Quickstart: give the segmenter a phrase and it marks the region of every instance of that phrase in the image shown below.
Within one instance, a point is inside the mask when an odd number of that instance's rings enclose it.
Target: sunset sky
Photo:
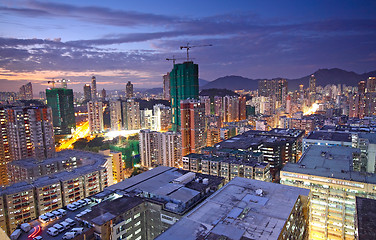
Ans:
[[[192,48],[190,54],[199,65],[200,78],[210,81],[226,75],[239,75],[251,78],[271,78],[275,77],[298,78],[309,74],[321,68],[331,68],[336,67],[360,73],[376,70],[376,1],[321,1],[317,0],[307,1],[217,1],[146,1],[142,0],[134,1],[88,1],[56,0],[52,1],[0,0],[0,91],[17,91],[21,84],[32,81],[36,94],[47,87],[47,80],[64,78],[72,80],[68,87],[81,92],[84,84],[90,82],[92,74],[97,77],[98,89],[125,89],[126,81],[132,81],[135,88],[162,87],[162,75],[171,70],[173,64],[164,59],[173,57],[184,58],[186,52],[179,47],[188,43],[192,45],[212,44],[214,46]]]

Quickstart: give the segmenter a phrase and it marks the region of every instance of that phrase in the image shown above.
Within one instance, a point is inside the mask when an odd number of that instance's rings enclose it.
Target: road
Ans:
[[[62,144],[58,147],[57,146],[56,151],[60,151],[66,149],[71,149],[74,142],[76,142],[79,138],[83,138],[87,136],[89,133],[89,122],[87,121],[80,126],[75,129],[77,130],[73,133],[71,138],[67,140],[63,140]]]

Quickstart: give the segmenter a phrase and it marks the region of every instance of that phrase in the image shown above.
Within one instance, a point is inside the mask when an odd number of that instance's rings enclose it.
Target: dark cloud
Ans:
[[[0,11],[3,12],[14,13],[25,16],[42,17],[62,17],[80,19],[80,20],[89,21],[101,24],[119,26],[125,26],[154,25],[163,25],[170,24],[176,20],[176,17],[172,17],[154,14],[134,12],[132,11],[125,11],[113,10],[109,8],[89,6],[84,7],[74,6],[73,5],[47,2],[31,1],[23,3],[28,7],[18,8],[0,7]]]

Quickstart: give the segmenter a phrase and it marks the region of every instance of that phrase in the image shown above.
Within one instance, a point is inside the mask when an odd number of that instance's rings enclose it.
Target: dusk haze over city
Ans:
[[[0,0],[0,145],[0,240],[288,240],[376,240],[376,1],[303,0],[299,1],[256,0],[218,1],[150,1]]]

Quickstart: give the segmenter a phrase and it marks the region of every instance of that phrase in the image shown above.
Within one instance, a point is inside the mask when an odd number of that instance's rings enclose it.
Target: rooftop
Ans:
[[[298,163],[287,163],[281,171],[286,172],[300,173],[303,174],[319,176],[330,178],[340,179],[352,181],[372,183],[376,183],[376,174],[359,172],[353,171],[352,165],[353,159],[353,153],[360,153],[359,149],[340,146],[325,146],[313,145],[308,148],[300,159]]]
[[[133,208],[139,205],[144,202],[144,199],[136,196],[132,197],[123,196],[123,197],[112,200],[105,201],[91,208],[92,211],[88,213],[81,217],[81,219],[95,224],[96,225],[102,225],[110,220],[111,220]]]
[[[277,239],[286,222],[295,203],[300,195],[308,196],[310,190],[272,183],[236,177],[190,212],[178,222],[157,238],[158,240],[183,239],[187,240],[206,239],[218,239],[214,236],[224,236],[230,239],[236,240],[245,239]],[[258,189],[262,189],[262,195],[256,194]]]
[[[5,194],[11,194],[23,191],[27,191],[33,188],[33,186],[38,187],[44,186],[55,183],[59,181],[64,181],[90,173],[104,168],[103,164],[104,165],[107,161],[107,157],[103,155],[91,152],[80,151],[74,150],[65,150],[58,153],[57,157],[52,158],[44,160],[43,163],[53,161],[59,161],[70,158],[75,157],[80,160],[82,164],[73,170],[65,171],[39,177],[34,180],[30,182],[22,181],[11,185],[7,187],[0,190],[0,195]],[[34,162],[27,162],[31,160],[18,160],[11,163],[14,163],[23,165],[30,167]]]
[[[108,187],[105,189],[122,194],[129,194],[133,192],[144,193],[151,196],[151,198],[158,201],[167,202],[171,201],[175,203],[178,202],[185,204],[191,200],[199,197],[201,191],[203,191],[207,188],[215,185],[218,186],[223,180],[223,178],[195,173],[193,174],[194,178],[183,184],[177,183],[173,183],[174,180],[184,175],[189,172],[170,167],[161,166],[158,167]],[[190,184],[195,178],[199,177],[203,178],[203,176],[209,179],[208,185],[198,182],[195,184]],[[190,207],[185,205],[184,205],[184,207]]]
[[[307,137],[307,139],[322,140],[331,141],[350,142],[351,142],[351,133],[347,132],[337,132],[325,131],[319,130],[321,131],[312,131]]]

